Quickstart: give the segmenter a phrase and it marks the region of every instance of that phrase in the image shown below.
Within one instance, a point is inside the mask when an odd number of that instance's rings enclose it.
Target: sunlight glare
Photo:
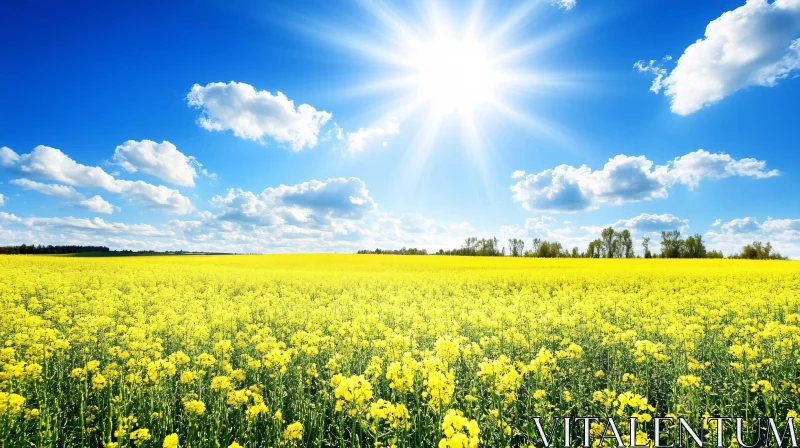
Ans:
[[[421,100],[429,103],[436,113],[443,114],[451,113],[466,114],[472,113],[476,107],[491,100],[493,96],[497,79],[491,60],[485,48],[471,39],[457,39],[450,36],[444,36],[417,46],[411,57],[411,69]]]

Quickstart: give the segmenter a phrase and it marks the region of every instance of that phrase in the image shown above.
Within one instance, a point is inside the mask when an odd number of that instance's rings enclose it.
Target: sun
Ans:
[[[423,45],[415,46],[410,54],[410,65],[409,70],[417,91],[418,100],[428,104],[436,114],[447,114],[454,113],[462,115],[475,113],[476,108],[495,100],[495,89],[500,79],[485,46],[470,38],[456,38],[452,36],[441,36]]]
[[[465,151],[467,157],[478,170],[488,191],[489,167],[493,158],[490,153],[495,127],[518,124],[563,146],[567,134],[557,125],[528,107],[535,104],[534,97],[541,92],[543,98],[552,94],[559,88],[576,86],[566,74],[538,68],[539,64],[551,66],[545,57],[555,44],[574,30],[541,19],[534,28],[529,20],[536,11],[552,14],[550,3],[531,0],[506,8],[498,2],[457,2],[458,8],[447,9],[444,1],[395,2],[362,0],[358,2],[367,11],[363,29],[322,28],[316,25],[313,32],[327,43],[343,47],[366,68],[353,85],[338,91],[351,98],[362,96],[384,104],[371,112],[377,122],[414,123],[416,129],[399,166],[408,171],[403,184],[415,185],[435,148],[452,143]],[[459,141],[451,143],[441,141],[442,136],[453,136],[451,129],[458,129]]]

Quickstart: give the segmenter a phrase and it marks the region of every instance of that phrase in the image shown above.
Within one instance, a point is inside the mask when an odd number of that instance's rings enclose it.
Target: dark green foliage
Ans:
[[[6,246],[0,247],[0,254],[66,254],[90,252],[109,252],[110,248],[103,246],[92,246],[62,245],[56,246],[50,245],[46,246],[38,245],[29,245],[24,244],[17,246]]]
[[[403,247],[398,250],[392,250],[382,249],[378,248],[374,250],[361,250],[357,251],[357,254],[375,254],[398,255],[426,255],[428,254],[426,249],[409,248]]]
[[[756,241],[743,247],[741,253],[737,256],[732,256],[731,258],[751,259],[764,260],[770,259],[775,260],[784,260],[788,258],[775,251],[770,242],[764,244],[760,241]]]

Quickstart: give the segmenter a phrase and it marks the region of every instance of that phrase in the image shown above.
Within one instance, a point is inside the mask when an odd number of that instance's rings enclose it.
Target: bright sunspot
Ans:
[[[414,49],[412,56],[412,70],[416,72],[415,80],[417,84],[419,99],[429,103],[435,113],[442,114],[452,113],[465,114],[472,113],[474,109],[493,99],[495,84],[498,80],[495,74],[492,61],[484,47],[471,39],[459,39],[448,36],[438,39]]]
[[[383,95],[387,98],[385,110],[377,122],[417,120],[421,123],[401,166],[408,171],[403,183],[413,188],[445,128],[455,125],[460,135],[460,147],[479,173],[488,192],[488,172],[491,162],[487,128],[500,122],[514,122],[533,132],[560,143],[564,140],[560,127],[536,113],[534,109],[518,110],[519,100],[545,89],[549,93],[568,84],[566,75],[537,68],[535,62],[541,62],[540,55],[565,36],[564,30],[556,30],[541,23],[541,35],[526,41],[519,41],[520,30],[532,23],[531,18],[542,8],[550,8],[546,2],[526,2],[517,8],[503,9],[499,4],[476,1],[471,4],[459,3],[449,9],[434,2],[427,2],[417,10],[400,10],[397,5],[381,2],[363,2],[362,6],[381,24],[379,34],[373,28],[355,32],[332,28],[318,33],[321,39],[346,47],[349,55],[360,55],[370,64],[381,68],[373,73],[365,73],[364,79],[347,92],[351,94],[368,96]]]

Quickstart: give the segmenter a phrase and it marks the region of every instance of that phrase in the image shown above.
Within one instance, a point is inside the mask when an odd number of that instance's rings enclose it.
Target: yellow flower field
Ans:
[[[550,419],[563,416],[612,416],[623,423],[622,437],[630,444],[626,423],[632,415],[641,423],[637,442],[646,443],[654,416],[683,416],[697,421],[704,415],[787,418],[800,408],[800,263],[729,260],[614,260],[355,255],[177,256],[98,258],[27,256],[0,256],[0,446],[211,447],[342,447],[346,446],[449,447],[542,446],[534,416],[550,428]],[[603,425],[593,424],[592,435],[602,435]]]

